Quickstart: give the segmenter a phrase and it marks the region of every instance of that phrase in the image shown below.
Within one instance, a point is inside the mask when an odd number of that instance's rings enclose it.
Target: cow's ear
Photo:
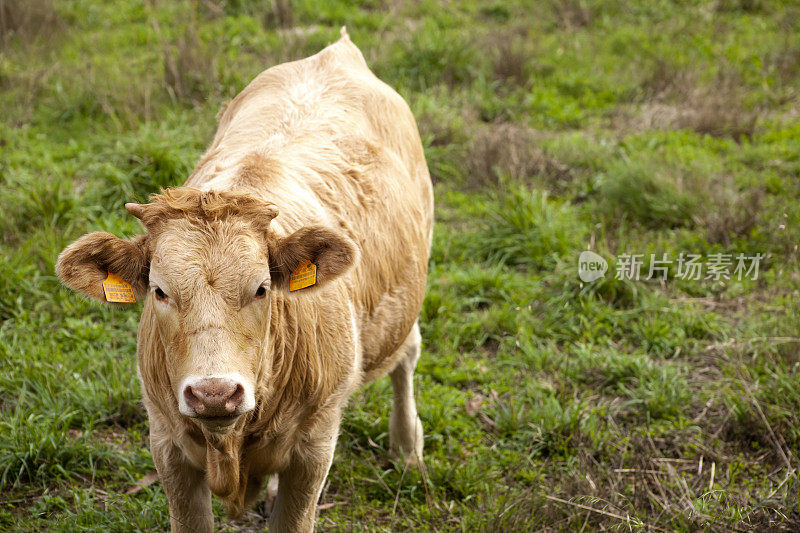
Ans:
[[[338,232],[321,226],[305,227],[286,237],[269,243],[269,262],[273,289],[288,291],[300,288],[306,291],[321,287],[328,282],[345,273],[356,263],[360,252],[352,240]],[[290,283],[290,277],[306,262],[312,263],[317,271],[311,276],[307,275],[304,282]]]
[[[85,235],[64,249],[59,256],[56,266],[56,274],[65,285],[100,301],[107,301],[102,282],[107,279],[109,274],[115,274],[131,285],[137,300],[143,298],[147,290],[149,274],[149,255],[146,236],[139,236],[129,240],[124,240],[105,232],[93,232]]]

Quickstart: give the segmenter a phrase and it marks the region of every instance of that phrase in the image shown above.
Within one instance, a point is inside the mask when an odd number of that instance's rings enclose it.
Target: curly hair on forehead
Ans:
[[[184,218],[192,218],[205,222],[217,221],[234,216],[240,216],[262,225],[268,226],[270,221],[278,215],[278,208],[275,204],[264,201],[245,191],[204,191],[190,187],[180,187],[171,189],[165,189],[159,194],[150,195],[150,204],[126,204],[126,209],[140,220],[151,231],[169,219]]]

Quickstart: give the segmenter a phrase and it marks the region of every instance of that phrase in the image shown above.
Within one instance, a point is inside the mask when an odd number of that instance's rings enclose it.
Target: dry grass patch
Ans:
[[[167,90],[179,101],[202,102],[212,91],[211,85],[218,79],[218,66],[216,58],[209,49],[200,39],[197,31],[198,27],[196,16],[193,12],[184,30],[183,35],[179,37],[176,43],[169,43],[164,37],[158,22],[154,16],[150,21],[162,48],[164,65],[164,81]]]
[[[217,63],[215,58],[208,52],[200,41],[195,28],[189,26],[174,46],[163,45],[164,57],[165,82],[168,89],[180,100],[200,101],[206,96],[209,84],[217,79]]]
[[[764,59],[764,69],[767,74],[773,74],[782,85],[790,85],[800,74],[800,46],[794,46],[788,45],[766,55]]]
[[[768,0],[718,0],[713,5],[714,12],[723,13],[738,12],[753,13],[757,13],[765,11],[770,8]]]
[[[732,237],[741,237],[745,236],[758,225],[764,192],[761,188],[753,188],[742,191],[737,190],[731,179],[724,177],[711,182],[706,194],[709,200],[708,205],[713,209],[705,209],[703,213],[698,216],[698,225],[706,229],[706,238],[709,242],[729,245]]]
[[[52,0],[0,0],[0,49],[5,49],[13,39],[17,38],[26,43],[43,36],[48,37],[64,27],[64,22],[58,13]]]
[[[534,43],[528,27],[517,27],[500,32],[490,32],[485,39],[485,46],[490,52],[494,79],[504,83],[512,82],[518,85],[526,85],[531,75],[531,65],[535,56]]]
[[[688,108],[680,112],[674,126],[681,129],[687,128],[692,129],[698,133],[719,137],[731,137],[735,139],[752,136],[755,130],[759,113],[746,108],[740,98],[743,92],[735,84],[724,84],[715,88],[710,87],[691,93],[687,102]]]
[[[677,69],[664,62],[658,62],[651,75],[642,83],[646,100],[636,111],[623,111],[618,114],[615,126],[625,130],[640,131],[650,129],[668,130],[673,129],[690,129],[700,134],[738,139],[753,136],[761,111],[748,107],[744,100],[748,90],[738,73],[730,66],[721,66],[714,80],[706,85],[698,81],[698,71]]]
[[[501,175],[510,177],[516,180],[542,181],[550,187],[560,189],[567,183],[573,174],[569,168],[537,147],[537,133],[524,125],[513,123],[486,124],[478,128],[468,145],[466,150],[465,167],[467,171],[467,185],[474,188],[497,185]]]
[[[589,25],[594,17],[592,10],[587,4],[586,0],[557,0],[551,5],[556,18],[556,22],[559,27],[566,30],[585,27]]]
[[[291,28],[294,24],[294,8],[291,0],[261,0],[249,1],[211,0],[195,0],[199,12],[207,19],[211,20],[219,18],[226,14],[247,14],[261,20],[266,28]]]
[[[294,25],[294,14],[293,5],[290,0],[272,0],[264,15],[265,27],[289,28]]]

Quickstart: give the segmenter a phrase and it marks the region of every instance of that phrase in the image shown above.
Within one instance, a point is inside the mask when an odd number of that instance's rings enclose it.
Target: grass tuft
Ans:
[[[539,268],[553,267],[561,258],[580,250],[583,245],[586,234],[581,212],[568,205],[560,203],[549,198],[547,193],[537,190],[530,190],[513,184],[499,198],[497,207],[491,210],[487,221],[482,231],[477,234],[473,246],[473,253],[491,263],[509,265],[523,265]]]
[[[658,168],[642,162],[618,162],[598,177],[595,190],[594,210],[612,224],[627,220],[649,227],[675,227],[692,225],[694,215],[699,207],[696,197],[691,194],[681,182],[664,173]]]

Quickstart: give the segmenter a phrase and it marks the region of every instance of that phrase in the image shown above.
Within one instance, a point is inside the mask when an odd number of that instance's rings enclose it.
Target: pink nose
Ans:
[[[219,378],[203,378],[193,381],[185,386],[183,393],[186,403],[200,418],[224,417],[234,415],[242,403],[244,395],[244,388],[241,384],[229,379]]]

